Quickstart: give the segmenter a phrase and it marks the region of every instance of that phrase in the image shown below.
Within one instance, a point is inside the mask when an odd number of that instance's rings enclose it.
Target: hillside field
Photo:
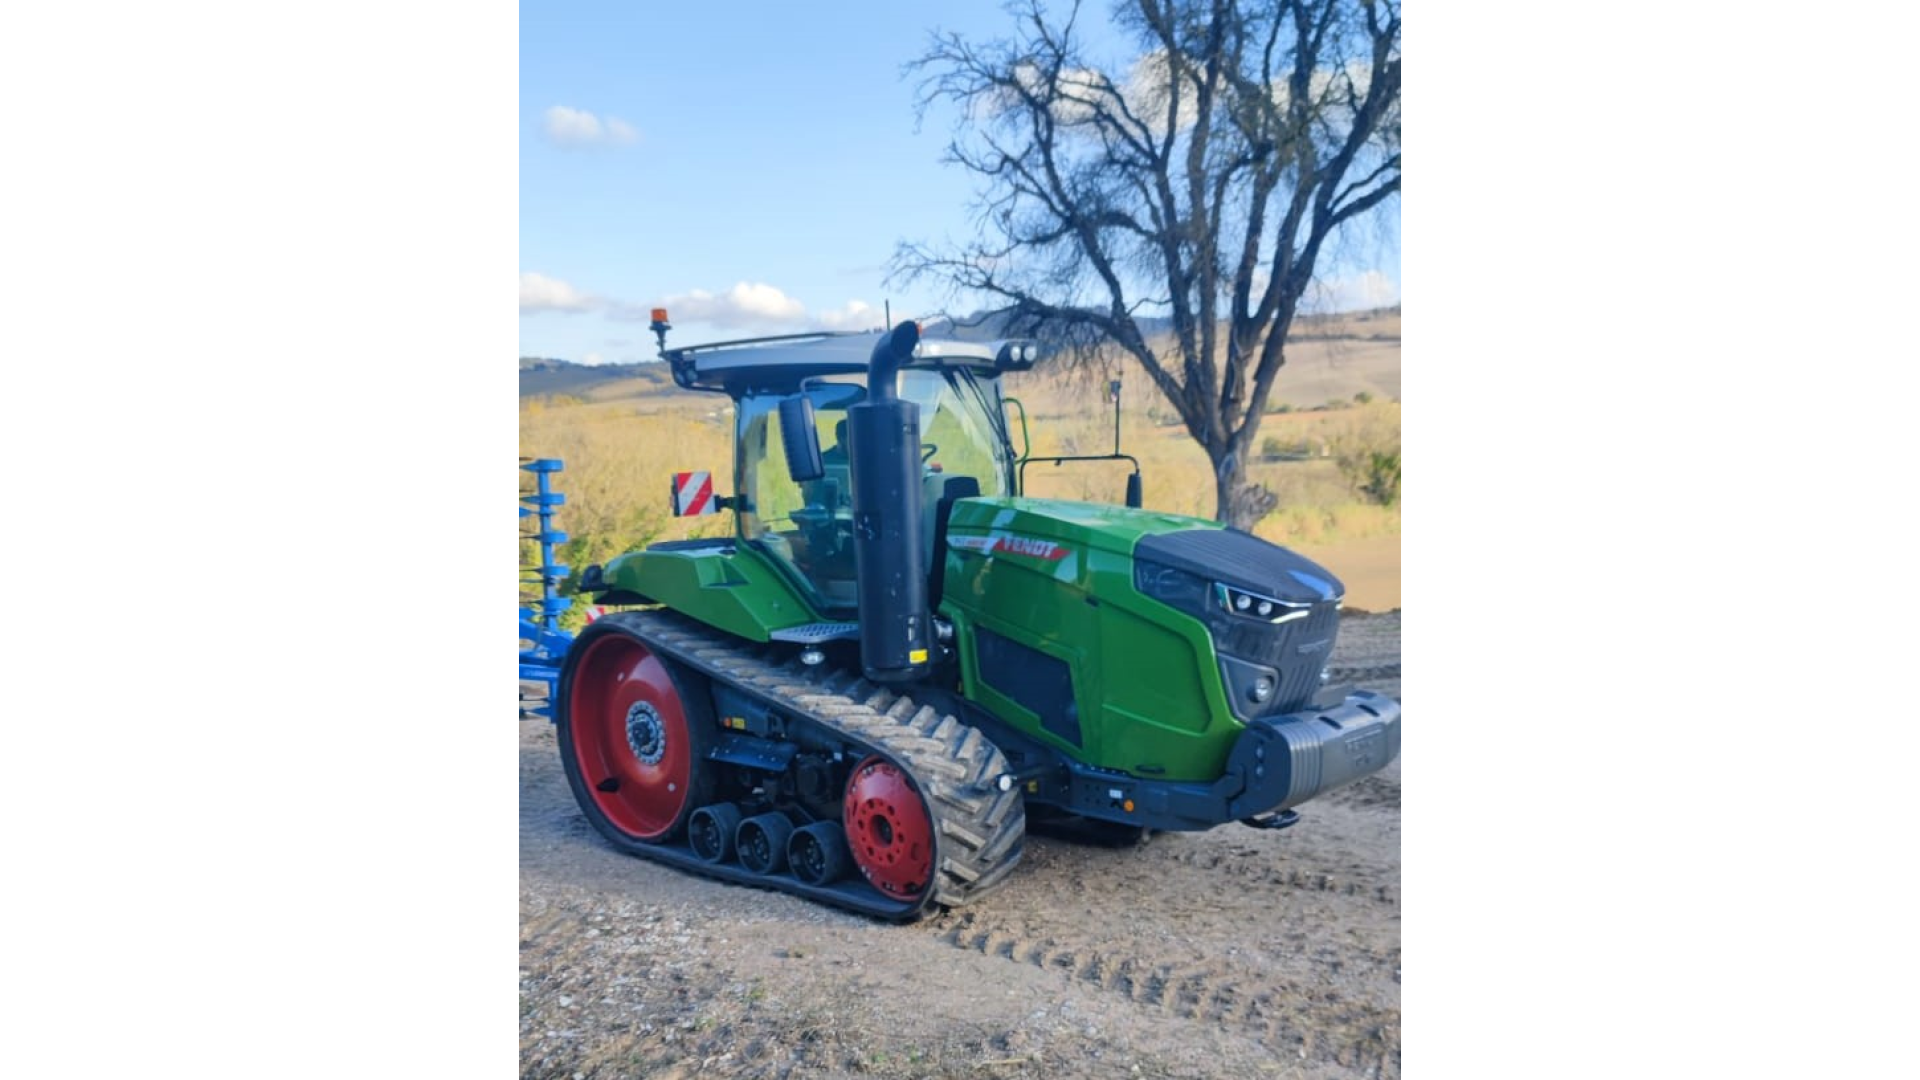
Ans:
[[[1254,476],[1280,496],[1280,505],[1254,531],[1322,563],[1347,583],[1349,609],[1383,611],[1399,608],[1400,505],[1384,505],[1363,491],[1368,455],[1390,450],[1397,486],[1400,429],[1400,314],[1395,310],[1302,321],[1255,441],[1263,451],[1251,467]],[[726,492],[731,466],[732,411],[723,395],[682,391],[672,385],[663,364],[593,367],[523,359],[521,367],[520,451],[524,456],[559,457],[566,462],[554,485],[568,496],[559,525],[574,538],[563,561],[577,568],[653,542],[726,532],[732,515],[676,520],[669,513],[670,476],[675,470],[710,469]],[[1214,512],[1214,488],[1207,458],[1142,372],[1129,365],[1071,373],[1042,368],[1006,377],[1005,391],[1024,405],[1031,448],[1035,455],[1107,453],[1113,448],[1114,427],[1106,380],[1123,379],[1121,450],[1141,459],[1145,507],[1206,518]],[[1116,463],[1035,464],[1026,470],[1027,494],[1120,503],[1128,467]],[[1017,413],[1009,410],[1016,451],[1023,441]]]

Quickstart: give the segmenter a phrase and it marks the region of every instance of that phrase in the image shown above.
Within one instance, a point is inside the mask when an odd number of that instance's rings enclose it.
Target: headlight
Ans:
[[[1135,564],[1135,587],[1143,594],[1204,621],[1209,620],[1208,603],[1208,581],[1187,571],[1146,560],[1137,560]]]
[[[1311,612],[1312,604],[1308,602],[1292,602],[1264,596],[1219,583],[1213,585],[1216,598],[1221,607],[1237,615],[1257,619],[1276,625],[1307,617]]]

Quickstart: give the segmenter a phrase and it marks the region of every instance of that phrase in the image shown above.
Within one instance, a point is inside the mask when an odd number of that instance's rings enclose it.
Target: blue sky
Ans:
[[[677,343],[824,328],[865,328],[890,300],[895,319],[940,310],[946,301],[935,286],[886,287],[884,267],[898,242],[968,236],[971,176],[940,161],[953,114],[939,110],[917,125],[915,78],[903,70],[937,27],[981,38],[1007,34],[1012,22],[996,3],[899,4],[860,1],[826,6],[766,3],[723,6],[643,3],[522,4],[520,26],[520,354],[590,362],[633,362],[655,356],[645,312],[663,302],[672,310]],[[1328,268],[1353,295],[1398,300],[1398,239]],[[1110,49],[1124,45],[1101,29],[1105,8],[1092,4],[1084,15]]]

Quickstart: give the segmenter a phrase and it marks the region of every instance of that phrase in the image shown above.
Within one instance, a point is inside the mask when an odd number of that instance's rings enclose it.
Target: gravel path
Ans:
[[[1253,1077],[1396,1077],[1400,1075],[1400,764],[1303,807],[1300,826],[1272,833],[1228,825],[1202,834],[1159,834],[1137,847],[1107,850],[1033,835],[1021,866],[1003,888],[976,904],[907,926],[889,926],[766,891],[711,882],[614,852],[586,825],[567,790],[548,723],[521,722],[521,1065],[532,1077]],[[1399,698],[1399,612],[1346,619],[1333,660],[1337,675]]]

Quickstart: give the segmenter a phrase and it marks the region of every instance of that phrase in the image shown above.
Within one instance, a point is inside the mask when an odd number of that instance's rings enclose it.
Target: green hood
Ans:
[[[955,504],[949,526],[950,535],[985,536],[1001,541],[998,553],[1022,554],[1016,542],[1024,538],[1052,542],[1070,549],[1095,549],[1129,557],[1142,537],[1198,528],[1222,529],[1218,522],[1180,515],[1102,504],[1038,498],[966,499]]]

